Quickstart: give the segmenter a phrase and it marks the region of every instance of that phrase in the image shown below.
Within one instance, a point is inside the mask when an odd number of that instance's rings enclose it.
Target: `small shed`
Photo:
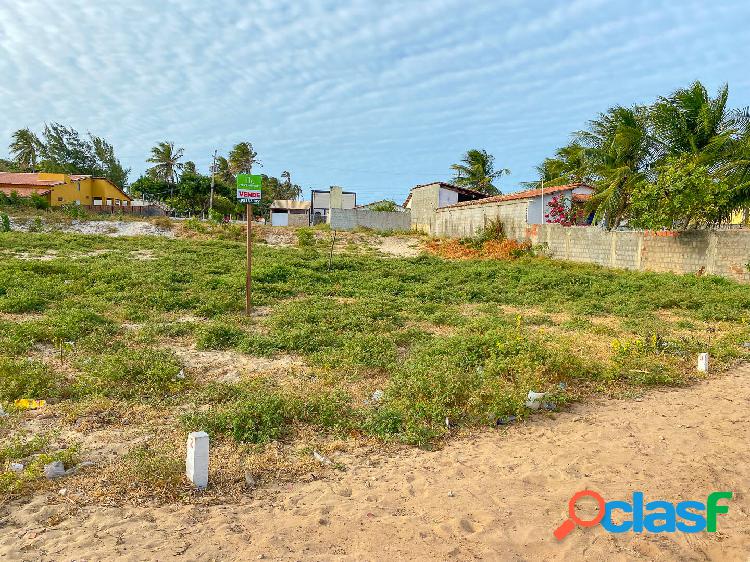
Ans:
[[[310,223],[310,201],[282,200],[274,200],[270,206],[271,222],[271,226],[308,226]]]

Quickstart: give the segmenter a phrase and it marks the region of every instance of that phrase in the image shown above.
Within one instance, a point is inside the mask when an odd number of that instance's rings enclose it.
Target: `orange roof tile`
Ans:
[[[56,180],[45,180],[39,179],[39,173],[26,173],[0,172],[0,185],[38,186],[36,187],[47,186],[52,186],[61,185],[65,183],[64,181]]]
[[[506,195],[499,195],[471,201],[460,202],[446,207],[442,207],[442,209],[459,207],[463,206],[501,202],[534,198],[540,196],[543,190],[545,195],[570,190],[581,187],[593,189],[591,186],[581,183],[570,184],[546,187],[542,190],[541,188],[526,190]]]

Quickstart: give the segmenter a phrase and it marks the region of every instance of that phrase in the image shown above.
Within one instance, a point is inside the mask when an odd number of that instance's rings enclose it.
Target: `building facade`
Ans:
[[[46,199],[50,205],[54,207],[70,204],[92,207],[126,207],[130,205],[132,198],[107,179],[85,175],[71,175],[59,173],[18,173],[0,172],[0,191],[6,195],[10,195],[15,192],[19,197],[30,197],[35,194]]]

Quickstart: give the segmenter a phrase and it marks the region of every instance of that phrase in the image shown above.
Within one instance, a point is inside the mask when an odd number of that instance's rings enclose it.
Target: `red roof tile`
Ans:
[[[459,207],[471,205],[494,203],[501,202],[534,198],[540,196],[544,190],[544,195],[570,190],[581,187],[593,189],[591,186],[581,183],[570,184],[546,187],[542,190],[541,188],[527,190],[506,195],[499,195],[471,201],[460,202],[446,207],[442,207],[442,209]]]
[[[65,183],[64,181],[56,180],[41,180],[38,173],[26,173],[0,172],[0,185],[38,186],[52,186],[61,185]]]

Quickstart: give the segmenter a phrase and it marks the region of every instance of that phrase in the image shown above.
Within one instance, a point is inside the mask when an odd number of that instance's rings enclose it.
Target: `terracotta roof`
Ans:
[[[308,201],[284,200],[274,200],[270,207],[271,209],[300,210],[309,210],[311,203]]]
[[[89,175],[71,175],[69,176],[72,181],[78,181],[84,179],[90,178],[93,176]],[[99,179],[103,179],[105,178],[101,178]]]
[[[406,207],[412,195],[412,192],[416,189],[433,185],[438,185],[442,188],[457,192],[466,195],[474,195],[478,198],[484,198],[488,196],[485,193],[475,190],[458,186],[445,182],[438,181],[417,185],[411,188],[407,197],[402,206]]]
[[[65,181],[55,180],[41,180],[38,173],[26,173],[0,172],[0,185],[38,186],[40,187],[62,185]]]
[[[566,191],[581,187],[592,189],[589,185],[578,183],[570,184],[546,187],[542,190],[542,188],[526,190],[506,195],[500,195],[488,197],[478,200],[460,202],[446,207],[442,207],[442,209],[451,208],[479,204],[483,204],[529,199],[541,196],[543,190],[544,195]]]
[[[52,191],[43,187],[31,187],[19,185],[20,186],[4,186],[0,185],[0,193],[10,196],[14,191],[18,197],[29,197],[33,194],[42,195],[47,195]]]

